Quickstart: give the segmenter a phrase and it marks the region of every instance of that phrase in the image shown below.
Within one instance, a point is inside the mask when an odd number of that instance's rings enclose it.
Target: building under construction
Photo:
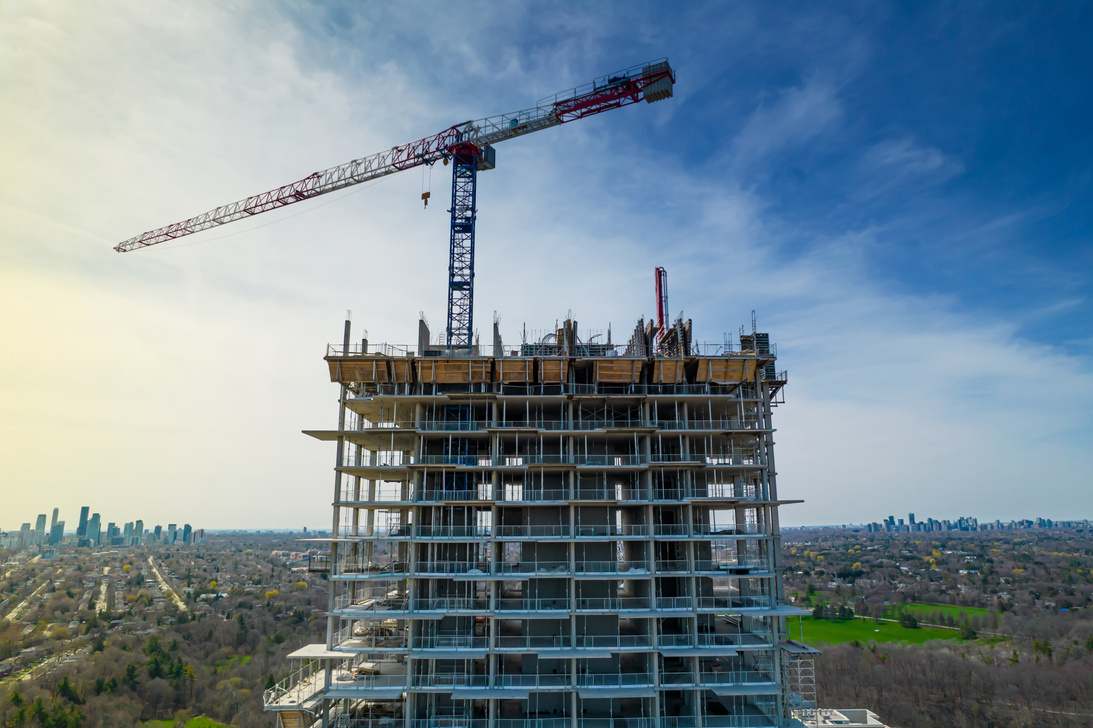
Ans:
[[[352,344],[348,320],[343,344],[327,351],[330,376],[341,388],[337,428],[307,433],[337,445],[330,554],[311,565],[330,574],[327,641],[296,651],[292,675],[265,693],[265,709],[276,712],[279,726],[404,726],[408,728],[683,728],[792,725],[815,717],[811,650],[788,638],[785,618],[804,613],[784,604],[780,560],[779,501],[776,487],[772,414],[786,382],[767,334],[754,331],[715,346],[692,343],[690,320],[669,326],[640,322],[625,346],[580,339],[576,322],[567,320],[550,335],[512,347],[503,344],[495,323],[492,349],[451,350],[433,343],[423,320],[416,346]]]

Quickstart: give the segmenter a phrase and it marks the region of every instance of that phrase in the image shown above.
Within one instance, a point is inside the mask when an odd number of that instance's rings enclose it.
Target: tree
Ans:
[[[917,619],[910,612],[905,611],[901,612],[899,622],[901,626],[907,629],[916,629],[919,627]]]
[[[66,674],[57,685],[54,692],[57,696],[77,705],[83,704],[83,700],[79,695],[69,679]]]
[[[127,686],[135,691],[139,681],[138,672],[139,668],[135,663],[131,663],[125,667],[125,673],[122,680],[122,684]]]

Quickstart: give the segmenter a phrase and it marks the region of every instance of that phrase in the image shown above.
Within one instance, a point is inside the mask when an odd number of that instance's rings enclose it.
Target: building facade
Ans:
[[[279,725],[511,728],[668,728],[791,725],[814,704],[810,649],[788,639],[785,619],[804,612],[784,604],[782,584],[772,414],[784,382],[766,335],[752,331],[731,346],[697,347],[690,343],[690,322],[679,321],[665,333],[640,322],[626,347],[580,342],[574,321],[537,343],[506,350],[495,328],[492,355],[468,356],[431,348],[425,323],[416,348],[350,346],[348,321],[343,346],[328,351],[329,374],[342,391],[337,428],[307,433],[337,445],[330,554],[313,566],[330,574],[327,641],[293,652],[294,672],[265,695],[265,708],[277,712]]]

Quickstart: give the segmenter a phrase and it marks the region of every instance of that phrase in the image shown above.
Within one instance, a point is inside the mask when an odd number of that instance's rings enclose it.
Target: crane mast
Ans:
[[[650,103],[672,97],[675,74],[666,59],[658,59],[598,78],[589,84],[542,99],[532,108],[454,125],[436,134],[312,174],[300,180],[214,209],[199,215],[137,235],[114,246],[117,252],[127,252],[159,244],[409,169],[442,161],[453,164],[446,347],[470,350],[472,343],[474,259],[477,171],[494,168],[493,144],[645,100]]]

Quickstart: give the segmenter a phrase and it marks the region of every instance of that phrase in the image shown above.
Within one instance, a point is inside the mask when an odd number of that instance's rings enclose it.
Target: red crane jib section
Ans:
[[[639,102],[648,86],[673,74],[666,64],[662,67],[633,76],[622,76],[609,79],[589,92],[555,102],[550,113],[562,124]],[[437,134],[391,149],[392,158],[386,163],[397,170],[404,170],[450,158],[458,151],[463,151],[470,147],[477,151],[477,146],[465,141],[465,124],[453,126]],[[321,189],[321,173],[316,172],[300,180],[248,198],[248,203],[241,211],[248,215],[255,215],[318,196],[330,191]],[[146,247],[193,233],[189,226],[196,221],[192,218],[147,232],[137,238],[133,247]]]

